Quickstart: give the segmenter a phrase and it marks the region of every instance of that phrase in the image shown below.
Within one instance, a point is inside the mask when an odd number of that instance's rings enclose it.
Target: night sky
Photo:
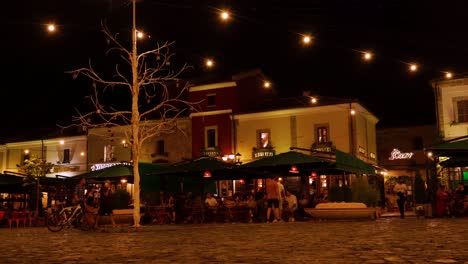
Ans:
[[[174,41],[173,51],[177,54],[171,66],[175,69],[184,61],[194,67],[183,75],[189,78],[212,80],[228,80],[231,75],[256,68],[262,69],[281,96],[295,96],[307,89],[318,95],[358,99],[380,119],[378,127],[435,124],[434,103],[430,80],[442,77],[445,70],[461,76],[468,71],[468,39],[466,16],[468,1],[368,0],[272,0],[264,1],[142,0],[137,3],[137,25],[152,37],[138,44],[141,51],[157,42]],[[109,47],[101,30],[101,21],[105,21],[109,28],[123,40],[130,36],[131,6],[126,0],[82,0],[76,1],[54,0],[16,0],[2,3],[2,55],[0,117],[2,121],[0,136],[4,138],[27,133],[41,137],[42,128],[55,128],[57,124],[69,124],[76,107],[80,107],[84,97],[90,93],[90,85],[84,77],[74,80],[66,71],[86,66],[90,59],[99,67],[113,67],[112,59],[104,54]],[[220,22],[218,9],[229,9],[232,15],[230,22]],[[300,39],[303,33],[313,35],[313,43],[307,47],[303,46]],[[46,32],[45,23],[56,22],[59,31],[52,35]],[[363,63],[361,50],[375,53],[374,61]],[[210,70],[204,69],[203,60],[208,57],[215,59],[216,67]],[[416,62],[420,68],[417,73],[409,73],[407,63]]]

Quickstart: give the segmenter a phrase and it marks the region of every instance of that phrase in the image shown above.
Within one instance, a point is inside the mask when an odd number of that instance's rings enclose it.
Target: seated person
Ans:
[[[167,202],[165,204],[166,211],[169,213],[169,219],[171,223],[175,223],[176,219],[176,214],[175,205],[176,201],[174,197],[174,195],[170,194],[168,200],[167,198]]]
[[[287,203],[287,206],[283,208],[285,213],[288,217],[288,222],[294,222],[295,220],[294,214],[298,207],[297,201],[297,197],[293,194],[288,191],[286,191],[286,195],[285,199]]]
[[[253,194],[250,194],[247,201],[247,206],[249,209],[249,223],[252,223],[255,217],[256,219],[257,215],[257,202]]]
[[[215,197],[214,198],[210,192],[206,193],[205,206],[207,210],[207,214],[208,212],[213,219],[215,222],[216,220],[218,206],[218,202]]]

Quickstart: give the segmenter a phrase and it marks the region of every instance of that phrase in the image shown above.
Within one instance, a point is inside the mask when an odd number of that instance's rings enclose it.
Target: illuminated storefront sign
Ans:
[[[271,157],[275,155],[275,152],[273,151],[257,151],[253,152],[253,158],[258,158]]]
[[[396,160],[407,159],[411,159],[413,157],[414,153],[412,152],[403,153],[399,150],[395,148],[391,153],[389,160]]]
[[[130,163],[126,162],[119,162],[117,163],[103,163],[95,164],[90,167],[91,171],[101,170],[102,169],[118,165],[131,165]]]

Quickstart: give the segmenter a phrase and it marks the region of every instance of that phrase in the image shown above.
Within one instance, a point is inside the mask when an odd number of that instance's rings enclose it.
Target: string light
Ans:
[[[214,64],[213,60],[209,59],[207,59],[205,63],[205,65],[209,68],[213,67],[214,65]]]
[[[222,11],[220,15],[221,19],[226,21],[227,20],[231,17],[230,16],[229,12],[225,11]]]
[[[218,13],[221,20],[226,21],[230,19],[231,15],[229,11],[215,8],[218,10]],[[368,51],[359,51],[362,55],[363,60],[367,61],[371,61],[375,55]],[[312,43],[312,37],[307,34],[299,34],[302,36],[301,40],[304,45],[308,45]],[[53,33],[57,31],[56,25],[52,23],[46,24],[46,28],[49,33]],[[413,64],[405,63],[405,64],[409,65],[409,72],[415,72],[419,70],[419,65],[412,63]],[[214,61],[208,58],[205,62],[205,67],[210,68],[214,66]],[[444,76],[447,80],[453,78],[454,74],[450,72],[445,72]],[[145,37],[144,33],[140,31],[137,31],[137,37],[140,39]],[[272,85],[268,82],[265,82],[264,85],[265,88],[268,88]],[[316,98],[311,98],[311,103],[316,103]]]
[[[302,42],[306,45],[310,44],[311,42],[311,37],[308,35],[304,35],[302,39]]]
[[[140,31],[137,31],[137,38],[142,39],[144,37],[144,33]]]
[[[372,53],[368,52],[364,52],[363,56],[364,60],[368,61],[372,59],[373,55],[372,57]]]
[[[53,24],[48,24],[47,27],[47,31],[51,33],[55,32],[56,30],[56,26]]]

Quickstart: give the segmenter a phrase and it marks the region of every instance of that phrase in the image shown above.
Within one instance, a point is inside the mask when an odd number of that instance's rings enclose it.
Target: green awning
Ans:
[[[221,170],[228,170],[234,167],[234,164],[229,163],[213,158],[206,157],[202,157],[194,160],[188,161],[183,162],[171,165],[153,173],[154,175],[185,174],[193,174],[191,175],[199,174],[201,178],[203,171],[208,170],[213,173],[214,171]]]
[[[452,157],[447,160],[440,162],[440,165],[443,167],[453,168],[454,167],[464,167],[468,166],[468,156],[455,156],[457,157]]]
[[[0,193],[22,193],[26,192],[27,188],[24,187],[23,184],[24,177],[20,176],[13,175],[7,174],[0,174]]]
[[[89,179],[103,179],[123,177],[133,177],[133,165],[125,165],[121,164],[117,165],[98,170],[88,172],[78,175],[71,177],[78,179],[83,177]],[[149,175],[154,173],[157,171],[161,170],[165,167],[163,166],[151,163],[140,162],[139,167],[140,177],[144,177],[145,175]]]
[[[460,139],[462,140],[457,140],[446,142],[436,145],[426,148],[426,150],[432,151],[445,152],[449,151],[450,152],[468,152],[468,139]]]
[[[281,153],[277,155],[256,160],[239,166],[241,168],[261,168],[279,166],[288,165],[288,166],[292,165],[307,164],[325,164],[328,162],[323,159],[310,155],[301,153],[296,151],[288,151],[290,152]]]
[[[375,170],[373,166],[372,165],[361,160],[352,155],[336,149],[335,151],[336,157],[336,161],[335,168],[343,171],[356,173],[369,174],[375,174]]]

